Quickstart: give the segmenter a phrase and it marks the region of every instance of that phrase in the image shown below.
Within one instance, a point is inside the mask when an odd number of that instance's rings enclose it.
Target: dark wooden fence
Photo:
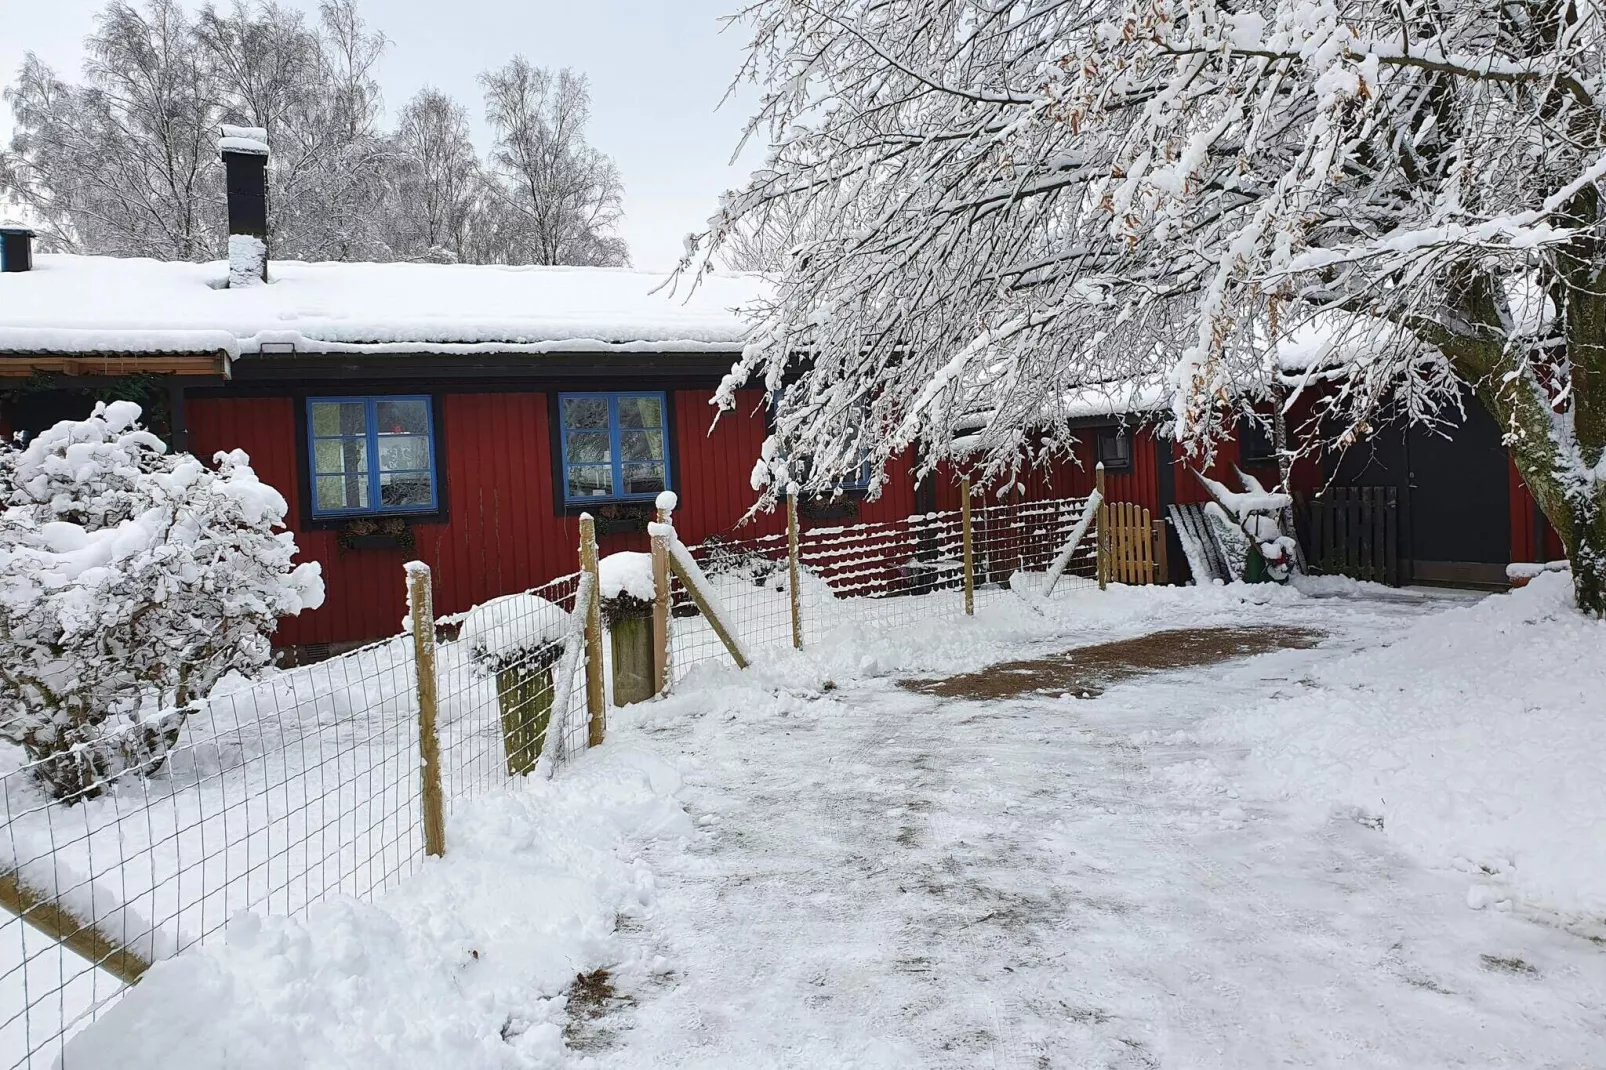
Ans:
[[[1398,489],[1391,487],[1334,487],[1314,497],[1296,496],[1296,520],[1310,571],[1321,574],[1339,575],[1396,586],[1402,582],[1399,548]]]

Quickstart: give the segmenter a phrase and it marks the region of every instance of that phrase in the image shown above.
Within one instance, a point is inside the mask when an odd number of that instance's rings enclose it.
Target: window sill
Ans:
[[[564,503],[563,516],[576,517],[584,513],[589,513],[595,518],[597,534],[645,533],[647,524],[655,518],[656,513],[655,494],[654,499],[604,499],[581,503]]]

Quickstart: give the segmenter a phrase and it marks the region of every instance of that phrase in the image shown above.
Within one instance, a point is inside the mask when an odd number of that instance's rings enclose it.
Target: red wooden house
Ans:
[[[654,496],[668,486],[682,498],[676,522],[688,543],[735,530],[754,501],[748,477],[766,432],[766,405],[760,391],[742,391],[736,409],[714,422],[713,393],[745,342],[741,306],[761,296],[763,283],[754,276],[709,276],[695,290],[631,270],[399,264],[269,263],[267,284],[227,286],[228,265],[30,254],[25,232],[7,234],[0,283],[0,385],[0,431],[32,431],[87,412],[97,396],[132,396],[174,447],[203,455],[244,448],[261,478],[283,491],[301,554],[323,564],[329,597],[322,608],[283,623],[280,644],[327,650],[396,633],[405,610],[399,565],[415,556],[433,566],[438,610],[448,613],[574,570],[578,514],[597,515],[604,551],[645,547],[645,519]],[[1474,419],[1447,445],[1415,432],[1379,436],[1368,455],[1302,465],[1294,490],[1313,493],[1328,482],[1387,482],[1401,489],[1407,580],[1497,582],[1507,561],[1554,557],[1557,552],[1491,429]],[[1110,499],[1145,504],[1158,518],[1169,504],[1206,500],[1179,450],[1157,434],[1151,413],[1088,415],[1077,459],[1028,474],[1018,494],[1030,497],[1080,496],[1091,489],[1094,460],[1106,463]],[[958,504],[956,482],[942,477],[918,487],[902,467],[876,500],[853,504],[858,520],[887,521]],[[262,202],[246,196],[262,176],[261,158],[238,160],[228,152],[231,231],[262,234]],[[1251,434],[1222,448],[1215,475],[1236,464],[1275,475]],[[779,530],[782,518],[768,514],[733,533],[752,536]],[[1172,552],[1173,578],[1185,578],[1182,554]]]

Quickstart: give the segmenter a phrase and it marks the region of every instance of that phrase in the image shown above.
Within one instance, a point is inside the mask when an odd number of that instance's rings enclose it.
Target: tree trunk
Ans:
[[[1489,374],[1482,377],[1475,393],[1504,429],[1513,461],[1540,509],[1560,538],[1571,567],[1577,608],[1595,616],[1606,615],[1606,481],[1583,477],[1584,469],[1599,466],[1602,451],[1569,437],[1570,441],[1557,441],[1563,431],[1552,413],[1547,396],[1527,371],[1514,375]],[[1575,391],[1590,391],[1591,399],[1574,398],[1575,411],[1606,411],[1606,377],[1582,377],[1574,382]]]

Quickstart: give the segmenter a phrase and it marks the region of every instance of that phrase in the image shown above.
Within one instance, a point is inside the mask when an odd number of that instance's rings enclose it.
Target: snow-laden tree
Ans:
[[[1328,445],[1348,444],[1396,413],[1432,423],[1472,397],[1502,424],[1519,470],[1568,549],[1581,608],[1606,610],[1606,276],[1603,9],[1573,0],[1234,0],[899,0],[820,5],[808,0],[757,0],[744,13],[754,33],[747,70],[767,88],[749,132],[772,142],[769,164],[727,202],[689,263],[705,263],[729,237],[778,200],[825,220],[795,253],[758,336],[729,382],[759,371],[784,394],[777,435],[813,456],[815,481],[849,469],[866,446],[880,462],[919,442],[925,463],[978,447],[995,477],[1062,441],[1065,406],[1094,392],[1168,383],[1174,394],[1177,434],[1206,451],[1251,400],[1315,394]]]
[[[269,173],[269,245],[275,257],[312,260],[388,259],[382,207],[387,192],[381,178],[390,151],[378,126],[381,99],[374,71],[387,43],[383,36],[367,29],[352,0],[324,0],[316,25],[308,25],[301,12],[269,1],[248,5],[237,0],[226,13],[208,3],[197,18],[194,37],[210,67],[225,122],[266,129],[273,155]]]
[[[191,22],[177,0],[149,0],[142,10],[125,3],[111,3],[98,16],[85,45],[84,84],[68,84],[30,52],[4,95],[16,118],[10,153],[0,153],[0,191],[23,205],[38,224],[46,241],[59,248],[183,260],[204,259],[218,254],[224,238],[224,199],[216,148],[216,129],[220,114],[210,74],[193,42]]]
[[[215,470],[186,454],[173,455],[138,423],[140,408],[131,402],[100,403],[86,421],[63,421],[26,444],[0,444],[0,739],[23,747],[40,782],[58,798],[71,801],[99,794],[119,774],[153,771],[176,742],[189,704],[204,697],[223,673],[259,669],[270,657],[269,637],[279,618],[321,605],[324,588],[317,563],[292,564],[296,549],[292,534],[280,531],[287,506],[279,492],[257,480],[243,451],[217,455]]]
[[[481,210],[484,182],[471,138],[467,110],[439,90],[425,86],[403,107],[394,139],[393,183],[396,195],[388,231],[393,254],[402,259],[434,259],[460,261],[472,259],[471,237],[476,213]]]
[[[536,66],[519,54],[501,68],[483,73],[480,78],[485,96],[486,119],[496,139],[489,162],[496,202],[504,210],[498,224],[508,262],[607,266],[628,264],[628,248],[615,231],[622,217],[623,186],[613,160],[587,143],[584,133],[590,118],[590,95],[586,77],[566,68],[556,73]]]

